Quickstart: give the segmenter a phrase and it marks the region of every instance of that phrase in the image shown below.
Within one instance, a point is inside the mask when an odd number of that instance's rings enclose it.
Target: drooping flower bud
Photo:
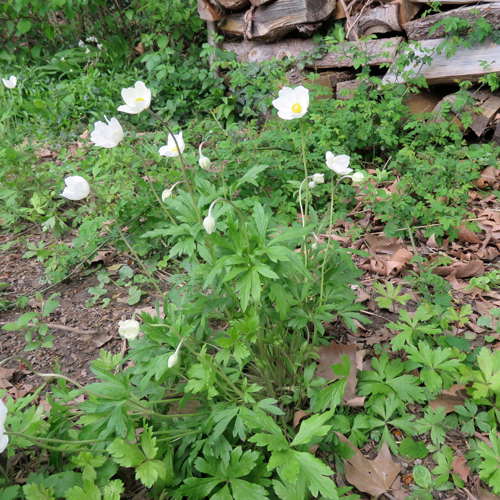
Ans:
[[[204,143],[203,141],[199,146],[199,156],[200,154],[199,162],[199,166],[204,170],[209,170],[211,165],[211,162],[209,158],[204,156],[201,151]]]
[[[315,173],[313,176],[313,181],[317,184],[322,184],[325,182],[324,179],[324,174]]]
[[[167,188],[167,189],[164,190],[161,197],[163,202],[168,198],[171,198],[172,196],[172,189]]]
[[[203,226],[206,231],[208,234],[212,234],[215,228],[216,222],[214,218],[211,214],[210,211],[208,215],[203,221]]]
[[[211,165],[211,161],[209,158],[202,155],[201,155],[199,159],[199,166],[204,170],[209,170]]]
[[[170,369],[177,365],[179,358],[177,351],[168,358],[168,368],[170,368]]]
[[[308,183],[309,189],[313,189],[316,185],[315,181],[313,180]]]

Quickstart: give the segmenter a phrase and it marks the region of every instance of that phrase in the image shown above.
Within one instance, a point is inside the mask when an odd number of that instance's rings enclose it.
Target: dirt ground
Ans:
[[[40,310],[40,305],[35,298],[35,291],[41,292],[45,300],[54,292],[60,295],[55,299],[61,304],[43,321],[50,325],[50,331],[55,337],[52,348],[43,348],[33,351],[24,351],[26,343],[24,332],[0,330],[0,361],[11,356],[19,356],[24,358],[38,371],[44,373],[52,372],[56,364],[61,373],[83,384],[96,381],[90,369],[90,361],[98,357],[101,348],[115,353],[126,349],[126,342],[118,335],[119,321],[130,319],[137,307],[154,306],[155,298],[154,294],[143,297],[139,305],[130,306],[125,302],[128,297],[127,290],[116,286],[111,283],[106,285],[107,294],[102,297],[108,297],[112,301],[103,309],[101,300],[94,305],[86,304],[92,297],[88,290],[99,285],[95,272],[78,274],[54,286],[47,284],[44,279],[45,273],[43,264],[35,259],[27,259],[22,256],[28,250],[23,244],[16,242],[6,251],[1,249],[6,243],[18,238],[11,234],[0,234],[0,283],[9,284],[2,291],[0,297],[3,303],[9,302],[14,304],[19,297],[29,297],[28,305],[23,309],[16,307],[6,310],[0,310],[0,326],[10,322],[15,322],[23,313]],[[40,377],[34,376],[26,369],[22,360],[15,360],[0,366],[0,387],[6,389],[15,399],[36,389],[44,380]],[[111,264],[126,264],[135,271],[135,263],[125,255],[117,255]],[[41,237],[34,227],[28,236],[30,243],[38,243]],[[92,264],[91,268],[97,269],[100,264]]]

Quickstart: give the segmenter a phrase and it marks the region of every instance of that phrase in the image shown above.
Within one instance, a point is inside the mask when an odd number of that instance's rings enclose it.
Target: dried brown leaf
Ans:
[[[388,238],[382,235],[377,235],[369,234],[364,237],[369,246],[371,250],[375,252],[389,255],[393,255],[403,247],[397,243],[397,238]]]
[[[500,500],[500,496],[494,494],[482,488],[479,488],[478,496],[478,500]]]
[[[461,241],[465,241],[469,243],[478,244],[482,241],[480,237],[475,233],[474,233],[463,224],[459,227],[459,231],[458,238]]]
[[[378,455],[374,460],[369,460],[363,456],[359,449],[354,446],[346,437],[337,432],[340,441],[346,443],[355,451],[355,455],[349,459],[343,459],[345,466],[345,475],[348,482],[359,490],[374,496],[378,497],[391,490],[392,485],[400,471],[400,465],[394,462],[392,458],[386,442],[384,442]]]
[[[455,406],[460,406],[464,404],[465,400],[469,398],[467,394],[465,386],[458,385],[454,385],[448,390],[443,390],[441,394],[437,395],[435,399],[429,402],[429,406],[434,410],[440,408],[444,408],[446,414],[450,413],[455,411]]]
[[[347,379],[347,383],[343,399],[344,401],[353,400],[357,397],[356,391],[357,379],[357,372],[362,369],[362,352],[358,352],[355,343],[343,344],[338,344],[332,341],[326,346],[319,346],[318,351],[320,359],[316,371],[316,376],[324,378],[330,382],[339,378],[333,371],[331,366],[339,363],[343,364],[342,355],[348,356],[351,364],[351,370]]]
[[[452,463],[453,473],[457,474],[463,481],[467,483],[470,475],[471,470],[467,463],[467,461],[462,453],[459,450]]]

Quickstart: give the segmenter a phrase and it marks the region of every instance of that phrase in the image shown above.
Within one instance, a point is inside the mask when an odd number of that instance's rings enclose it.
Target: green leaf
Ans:
[[[17,26],[17,30],[20,35],[24,34],[30,31],[32,25],[31,21],[26,19],[23,19],[18,22]]]
[[[197,478],[192,477],[185,479],[184,484],[178,488],[178,493],[183,496],[188,498],[191,500],[199,500],[203,499],[210,498],[210,494],[213,489],[219,484],[224,481],[220,479],[212,478],[213,477],[205,478]]]
[[[108,446],[108,451],[118,464],[125,467],[136,467],[144,462],[146,458],[137,444],[132,444],[121,438],[117,438]]]
[[[243,480],[239,479],[234,479],[230,482],[234,500],[259,500],[264,498],[268,498],[268,494],[266,490],[260,485]]]
[[[85,481],[83,488],[79,487],[74,487],[67,491],[65,495],[66,500],[101,500],[101,494],[99,488],[93,483],[89,481]]]
[[[146,427],[146,428],[141,437],[141,446],[144,453],[147,459],[155,459],[158,449],[155,445],[156,445],[156,439],[152,435],[152,427]]]
[[[333,416],[333,410],[322,414],[316,414],[306,420],[302,420],[299,431],[289,446],[297,446],[303,444],[307,444],[311,441],[313,437],[321,437],[327,434],[331,427],[331,425],[325,425],[323,424]]]
[[[136,470],[136,479],[140,480],[146,487],[151,488],[158,479],[159,478],[165,479],[167,472],[165,465],[159,460],[149,460],[140,465]]]
[[[421,465],[416,465],[413,470],[413,478],[416,484],[421,487],[426,489],[432,487],[432,477],[430,471],[425,467]]]
[[[401,443],[399,448],[399,452],[403,457],[414,459],[418,458],[422,459],[426,457],[429,453],[425,445],[422,441],[416,442],[410,437],[406,437]]]
[[[333,471],[323,462],[319,459],[307,452],[303,452],[293,451],[293,455],[296,461],[299,463],[301,476],[304,477],[309,489],[313,496],[317,496],[319,492],[324,498],[332,500],[338,500],[338,495],[335,483],[329,476],[333,475]]]
[[[122,494],[125,490],[124,486],[121,480],[117,479],[110,482],[104,486],[103,491],[103,500],[120,500]]]

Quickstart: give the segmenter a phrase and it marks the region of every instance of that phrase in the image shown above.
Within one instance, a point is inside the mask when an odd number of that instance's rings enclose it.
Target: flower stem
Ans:
[[[157,201],[171,221],[174,225],[178,225],[177,221],[173,217],[170,212],[165,206],[155,189],[150,175],[146,165],[146,161],[144,157],[135,147],[128,143],[125,144],[134,151],[141,159],[143,163],[144,173],[145,171],[146,178]]]
[[[193,206],[197,214],[198,221],[202,223],[201,214],[195,199],[192,187],[187,175],[187,168],[186,163],[179,147],[179,145],[175,136],[168,124],[157,114],[148,108],[147,111],[161,122],[173,139],[178,151],[181,164],[181,170],[193,203]]]

